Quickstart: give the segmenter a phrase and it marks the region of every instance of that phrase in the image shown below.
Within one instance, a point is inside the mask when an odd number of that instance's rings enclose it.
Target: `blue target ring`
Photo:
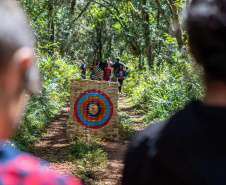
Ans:
[[[77,110],[78,116],[82,122],[90,126],[97,126],[101,125],[109,118],[110,114],[110,105],[106,98],[100,94],[98,93],[92,92],[90,93],[89,93],[84,96],[80,99],[78,103]],[[89,96],[91,96],[94,95],[98,96],[103,99],[106,103],[107,107],[107,114],[104,118],[104,119],[96,123],[92,123],[87,121],[81,116],[81,112],[80,111],[81,107],[80,107],[83,100]]]
[[[80,95],[77,99],[75,103],[74,109],[74,113],[76,118],[79,123],[88,128],[96,129],[101,128],[107,124],[110,120],[113,114],[113,105],[109,97],[104,93],[100,91],[96,90],[92,89],[94,90],[90,90],[86,91]],[[96,100],[92,98],[93,96],[98,97],[98,101],[94,103],[97,104],[98,104],[97,109],[100,108],[99,104],[98,103],[100,100],[102,105],[106,105],[106,107],[100,107],[102,108],[100,109],[105,109],[105,114],[98,120],[94,120],[94,117],[92,120],[92,116],[87,117],[86,115],[81,112],[81,110],[86,110],[90,108],[88,107],[81,107],[88,104],[84,104],[84,102],[90,99],[91,102],[95,101]],[[100,110],[97,110],[97,112],[100,112]]]

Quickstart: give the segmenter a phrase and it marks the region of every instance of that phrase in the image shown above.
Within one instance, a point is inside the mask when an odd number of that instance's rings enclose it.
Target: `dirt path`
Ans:
[[[46,131],[42,136],[40,140],[35,146],[33,153],[37,156],[51,163],[51,169],[57,169],[58,172],[64,174],[69,172],[70,174],[70,171],[76,169],[76,166],[71,163],[66,161],[61,163],[58,163],[58,161],[63,159],[64,155],[66,155],[66,153],[59,153],[62,149],[70,145],[69,141],[66,136],[66,121],[69,117],[69,113],[70,109],[69,103],[63,108],[62,108],[60,112],[55,116],[53,120],[46,129]]]
[[[66,121],[69,116],[70,107],[69,102],[54,118],[54,119],[49,125],[46,129],[46,132],[42,136],[39,142],[34,146],[33,154],[41,158],[50,162],[51,164],[51,169],[63,174],[72,174],[72,172],[76,170],[76,165],[68,161],[64,161],[64,157],[68,154],[64,152],[64,148],[71,145],[66,136]],[[124,140],[123,137],[120,136],[118,141],[112,142],[114,141],[105,141],[101,142],[101,144],[107,153],[108,157],[109,165],[104,177],[100,177],[102,184],[106,184],[113,185],[119,184],[122,177],[123,164],[124,158],[129,142]],[[133,114],[133,113],[130,109],[126,109],[132,105],[127,103],[125,98],[120,98],[119,102],[119,106],[124,108],[124,110],[127,114],[131,116],[131,118],[134,123],[139,125],[140,121],[138,120],[139,116]],[[95,181],[94,180],[94,184],[99,184],[100,180],[99,179]],[[136,131],[141,131],[140,126],[136,127]]]

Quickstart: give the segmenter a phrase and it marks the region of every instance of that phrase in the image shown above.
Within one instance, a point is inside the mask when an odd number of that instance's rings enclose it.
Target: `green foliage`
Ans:
[[[152,70],[148,71],[140,72],[133,68],[128,79],[125,81],[124,90],[130,96],[133,103],[139,104],[141,109],[145,111],[145,114],[143,118],[144,121],[148,122],[152,120],[159,120],[164,119],[171,115],[176,111],[184,107],[189,101],[193,100],[202,99],[204,94],[199,72],[197,72],[196,67],[193,62],[190,62],[191,58],[187,57],[190,56],[185,52],[178,53],[171,58],[171,63],[162,62],[156,61]]]
[[[39,95],[32,95],[29,100],[26,113],[22,122],[21,123],[19,130],[14,138],[14,139],[21,150],[27,151],[31,149],[32,145],[39,137],[45,127],[55,114],[59,111],[60,107],[64,104],[68,97],[70,92],[70,79],[74,78],[78,78],[79,72],[78,68],[74,66],[68,64],[69,58],[62,58],[57,54],[53,56],[45,55],[39,53],[38,58],[38,65],[41,72],[42,81],[42,90]]]
[[[99,143],[100,143],[100,139],[94,138],[91,139],[93,140],[79,139],[72,142],[71,141],[71,145],[67,146],[63,151],[67,154],[64,158],[64,160],[72,161],[77,167],[76,171],[71,172],[80,178],[84,180],[86,182],[92,182],[94,178],[95,180],[100,175],[105,172],[101,172],[96,169],[106,167],[108,166],[107,158],[107,154],[104,151],[102,147]]]
[[[131,119],[127,113],[123,112],[119,112],[119,121],[120,127],[124,130],[128,130],[129,132],[132,128]]]
[[[165,38],[165,39],[164,43],[169,44],[173,44],[171,43],[175,44],[176,43],[176,39],[170,35],[166,33],[164,34]]]
[[[68,1],[50,0],[46,1],[42,0],[38,1],[19,0],[18,2],[23,5],[31,20],[31,25],[34,29],[38,41],[39,47],[43,52],[53,54],[57,49],[61,56],[69,56],[74,60],[86,59],[90,65],[94,57],[103,60],[108,57],[114,58],[118,56],[127,55],[142,56],[148,60],[149,67],[151,68],[155,57],[159,55],[166,46],[168,42],[164,42],[166,34],[171,37],[176,41],[183,38],[184,32],[180,35],[169,32],[169,27],[164,18],[165,16],[174,29],[180,29],[181,20],[175,20],[179,15],[179,11],[186,6],[186,1],[182,0],[170,1],[167,3],[161,0],[155,1],[145,0],[140,1],[134,0],[101,0],[80,2],[75,0]],[[160,4],[162,10],[160,12],[156,2]],[[159,15],[163,13],[165,15]]]
[[[119,117],[120,131],[120,135],[121,135],[127,140],[131,140],[133,137],[135,133],[134,128],[133,129],[134,125],[133,126],[132,121],[129,115],[125,112],[119,112]]]

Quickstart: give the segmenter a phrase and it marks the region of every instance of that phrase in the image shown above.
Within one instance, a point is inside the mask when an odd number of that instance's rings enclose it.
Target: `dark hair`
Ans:
[[[103,68],[107,68],[108,66],[108,61],[106,60],[104,61],[105,67]]]
[[[189,36],[189,43],[191,51],[197,62],[203,65],[205,73],[207,80],[220,80],[226,82],[226,0],[193,0],[190,5],[186,12],[185,16],[185,24],[187,32]]]
[[[95,58],[93,61],[93,66],[94,64],[94,62],[97,61],[97,64],[96,65],[100,64],[99,63],[98,59]]]
[[[107,66],[107,61],[106,60],[101,62],[100,61],[99,67],[104,70]]]
[[[24,13],[22,9],[17,5],[16,1],[1,0],[0,3],[0,67],[1,71],[6,68],[14,54],[17,50],[23,47],[28,47],[33,49],[34,45],[32,41],[34,41],[33,30],[28,26],[29,22],[27,17]],[[24,75],[23,90],[28,90],[34,92],[38,91],[39,87],[39,76],[38,71],[34,62]]]

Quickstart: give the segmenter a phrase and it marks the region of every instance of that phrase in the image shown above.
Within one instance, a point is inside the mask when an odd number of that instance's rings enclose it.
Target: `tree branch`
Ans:
[[[162,9],[160,4],[158,0],[155,0],[157,6],[159,11],[166,23],[167,27],[168,27],[170,32],[174,35],[174,31],[171,26],[170,23],[166,17],[164,11]]]
[[[113,6],[115,10],[119,13],[120,13],[120,12],[117,7],[113,4],[112,4],[105,0],[101,0],[111,6]]]
[[[92,2],[95,0],[90,0],[86,5],[85,7],[80,13],[73,21],[74,22],[81,17],[83,13],[84,13],[91,3]]]
[[[172,8],[172,7],[169,1],[167,0],[165,0],[166,3],[170,11],[173,18],[174,21],[175,19],[174,14]]]
[[[126,29],[126,28],[118,16],[114,14],[114,13],[110,8],[103,4],[95,1],[94,2],[106,8],[107,10],[108,8],[108,10],[112,15],[116,17],[121,26],[125,29]]]

